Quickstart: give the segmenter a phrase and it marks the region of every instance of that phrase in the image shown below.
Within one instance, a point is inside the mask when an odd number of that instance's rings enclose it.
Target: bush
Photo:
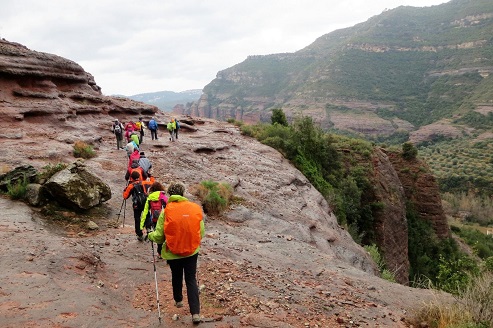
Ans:
[[[384,260],[380,253],[378,247],[374,244],[368,246],[364,246],[364,247],[369,253],[372,258],[377,265],[381,274],[381,277],[387,281],[396,282],[394,274],[386,268]]]
[[[416,326],[420,326],[424,323],[427,323],[429,327],[461,327],[482,328],[493,327],[493,274],[490,272],[486,272],[481,275],[472,278],[469,284],[459,292],[455,304],[437,299],[435,302],[426,305],[416,310],[409,321]]]
[[[74,157],[87,159],[95,157],[96,155],[94,151],[92,146],[82,141],[76,141],[73,147],[73,153]]]
[[[56,173],[66,168],[67,166],[66,164],[62,163],[58,163],[55,165],[49,164],[43,167],[42,170],[44,170],[40,173],[38,173],[37,179],[38,181],[42,179],[48,179],[54,175]]]
[[[272,111],[271,122],[274,126],[274,124],[278,124],[284,126],[288,126],[288,123],[285,114],[282,109],[273,109]]]
[[[228,184],[224,183],[220,183],[208,180],[206,181],[202,181],[200,185],[196,189],[195,195],[200,199],[205,212],[208,214],[219,214],[225,210],[226,210],[233,195],[232,187]]]
[[[411,143],[409,142],[407,142],[402,145],[402,155],[404,159],[409,160],[415,159],[418,153],[418,151],[416,147]]]
[[[27,190],[27,186],[29,182],[26,176],[24,175],[22,180],[18,180],[13,184],[9,181],[7,184],[7,195],[12,199],[22,199],[25,197]]]

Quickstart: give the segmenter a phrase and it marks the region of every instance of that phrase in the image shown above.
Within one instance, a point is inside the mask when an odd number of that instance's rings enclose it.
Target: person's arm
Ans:
[[[147,198],[146,201],[144,208],[141,215],[140,224],[140,229],[143,230],[144,230],[146,218],[149,210],[149,198]]]
[[[133,184],[129,184],[125,189],[123,193],[123,197],[124,199],[128,199],[130,197],[133,187],[134,187]]]

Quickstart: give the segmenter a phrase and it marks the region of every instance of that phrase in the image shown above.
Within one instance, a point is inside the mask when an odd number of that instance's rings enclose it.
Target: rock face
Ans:
[[[406,160],[399,155],[394,153],[389,153],[389,158],[392,164],[398,169],[396,170],[405,192],[406,199],[410,201],[420,218],[430,222],[436,234],[440,238],[445,238],[450,236],[450,232],[445,214],[441,202],[438,184],[434,176],[428,172],[430,172],[426,164],[418,159]]]
[[[409,283],[408,237],[408,229],[406,217],[406,200],[403,187],[397,173],[388,157],[382,150],[378,149],[373,159],[375,188],[374,189],[375,193],[374,198],[382,205],[381,209],[374,212],[375,221],[374,224],[376,235],[377,244],[383,255],[387,269],[394,273],[397,282],[406,285]]]
[[[62,206],[79,210],[86,210],[105,202],[111,198],[111,188],[98,177],[88,171],[82,162],[75,162],[75,163],[60,171],[53,175],[43,186],[46,191]]]
[[[148,105],[123,98],[107,97],[102,94],[92,75],[84,71],[82,67],[73,61],[51,54],[33,51],[22,45],[0,39],[0,95],[3,120],[7,119],[20,121],[30,119],[34,121],[48,116],[50,120],[66,121],[79,115],[98,114],[106,114],[113,115],[134,113],[136,115],[151,115],[157,112],[157,107]],[[13,130],[11,136],[17,136]]]

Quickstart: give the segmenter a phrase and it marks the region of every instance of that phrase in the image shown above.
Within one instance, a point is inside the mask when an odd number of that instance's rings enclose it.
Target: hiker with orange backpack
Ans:
[[[158,219],[161,213],[166,206],[168,199],[166,195],[164,186],[158,182],[154,182],[150,188],[148,196],[145,204],[144,209],[141,215],[140,224],[140,229],[143,230],[145,228],[149,231],[155,230]],[[162,242],[157,247],[157,253],[160,258],[162,247]]]
[[[141,180],[139,172],[133,171],[130,178],[132,182],[129,183],[123,192],[123,197],[125,200],[132,196],[132,201],[134,214],[135,228],[135,232],[139,241],[143,241],[143,233],[141,228],[140,230],[140,218],[147,198],[148,190],[154,181]]]
[[[187,291],[187,298],[190,312],[192,315],[192,322],[196,324],[201,322],[200,313],[200,305],[199,294],[196,277],[198,253],[199,253],[201,240],[205,233],[202,207],[198,204],[191,202],[183,196],[185,189],[183,185],[178,183],[172,183],[168,189],[169,200],[166,206],[159,216],[155,231],[147,234],[146,238],[153,242],[160,243],[164,243],[161,253],[161,257],[166,259],[171,270],[173,295],[176,307],[183,307],[183,277],[184,275]]]

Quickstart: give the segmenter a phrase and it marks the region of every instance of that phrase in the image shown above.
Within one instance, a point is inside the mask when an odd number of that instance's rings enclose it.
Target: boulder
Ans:
[[[43,188],[41,184],[37,184],[33,183],[34,184],[29,184],[27,185],[25,198],[28,203],[33,206],[38,206],[43,204],[46,202],[46,198],[43,192]]]
[[[45,189],[51,196],[55,200],[63,207],[79,210],[86,210],[96,206],[110,199],[111,199],[111,188],[98,177],[87,170],[83,162],[79,160],[69,166],[65,169],[54,174],[44,185]]]
[[[18,182],[22,182],[25,177],[27,182],[33,182],[36,180],[37,172],[33,166],[29,165],[23,165],[15,168],[15,169],[8,172],[0,175],[0,190],[7,191],[7,186],[9,183],[13,185]]]

